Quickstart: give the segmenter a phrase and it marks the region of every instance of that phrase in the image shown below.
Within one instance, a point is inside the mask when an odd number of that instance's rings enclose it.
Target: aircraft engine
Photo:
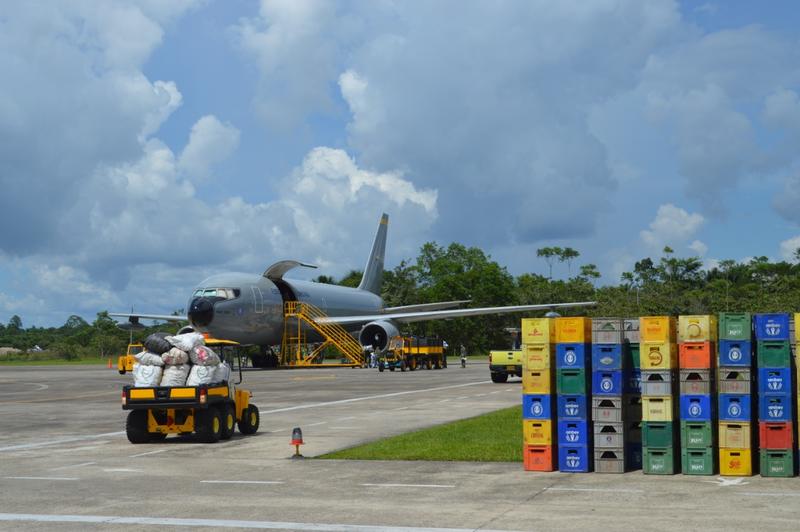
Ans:
[[[362,328],[359,337],[359,342],[365,346],[371,346],[377,351],[383,351],[387,346],[390,338],[399,335],[399,330],[391,323],[387,321],[375,321],[367,324]]]

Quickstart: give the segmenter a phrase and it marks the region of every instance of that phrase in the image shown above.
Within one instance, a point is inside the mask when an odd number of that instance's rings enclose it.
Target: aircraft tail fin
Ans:
[[[380,295],[383,273],[385,251],[388,225],[388,215],[384,213],[382,215],[369,257],[365,266],[363,276],[358,288],[364,290]]]

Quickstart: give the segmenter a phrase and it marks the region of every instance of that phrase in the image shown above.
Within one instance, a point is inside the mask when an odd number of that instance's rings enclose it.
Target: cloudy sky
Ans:
[[[167,312],[184,307],[192,287],[210,274],[231,270],[260,273],[275,260],[292,258],[319,263],[321,273],[338,276],[363,265],[381,212],[391,214],[388,266],[414,256],[424,241],[457,242],[482,247],[514,274],[547,271],[534,251],[545,245],[572,246],[582,253],[579,263],[594,262],[610,284],[642,256],[658,257],[665,244],[710,263],[723,258],[790,257],[800,242],[800,18],[794,2],[614,0],[534,1],[243,1],[76,1],[3,2],[0,13],[0,323],[20,314],[25,325],[60,325],[74,312],[90,319],[102,309]]]

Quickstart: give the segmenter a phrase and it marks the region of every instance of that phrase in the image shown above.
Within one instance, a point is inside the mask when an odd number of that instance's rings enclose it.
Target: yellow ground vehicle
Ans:
[[[184,435],[194,433],[201,442],[210,443],[228,439],[232,436],[237,425],[242,434],[253,434],[258,430],[260,419],[258,407],[250,403],[251,393],[247,390],[238,387],[242,380],[241,367],[241,354],[237,351],[239,371],[239,380],[236,384],[226,381],[197,386],[167,386],[145,387],[124,386],[122,393],[122,408],[129,411],[126,423],[126,433],[130,442],[136,444],[163,440],[170,434]],[[208,346],[239,346],[235,342],[206,340]]]
[[[490,374],[492,382],[497,383],[503,383],[507,381],[509,376],[515,376],[522,377],[522,351],[518,349],[516,350],[492,350],[489,354]]]
[[[127,372],[133,371],[133,365],[136,361],[134,355],[145,349],[142,343],[130,343],[127,348],[126,355],[119,356],[117,365],[119,373],[123,375]]]
[[[378,360],[378,368],[381,373],[388,368],[391,372],[398,368],[402,371],[408,369],[413,371],[418,368],[434,369],[447,368],[447,363],[442,340],[436,337],[412,337],[396,336],[390,339],[385,352],[381,354]]]

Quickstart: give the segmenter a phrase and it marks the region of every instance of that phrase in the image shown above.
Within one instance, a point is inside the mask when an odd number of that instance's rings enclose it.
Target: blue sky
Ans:
[[[480,246],[513,273],[547,272],[535,249],[548,245],[572,246],[583,254],[577,263],[596,263],[609,284],[641,257],[657,257],[665,244],[713,265],[716,260],[764,255],[780,260],[800,245],[800,171],[800,58],[798,12],[793,2],[607,0],[562,2],[180,1],[165,3],[128,1],[13,4],[0,7],[0,66],[7,81],[0,90],[0,322],[18,313],[26,325],[60,325],[73,313],[90,319],[103,309],[167,312],[183,307],[192,288],[207,276],[227,270],[260,272],[277,259],[295,258],[321,264],[321,273],[339,276],[362,265],[381,211],[391,214],[388,266],[413,256],[426,240]]]

